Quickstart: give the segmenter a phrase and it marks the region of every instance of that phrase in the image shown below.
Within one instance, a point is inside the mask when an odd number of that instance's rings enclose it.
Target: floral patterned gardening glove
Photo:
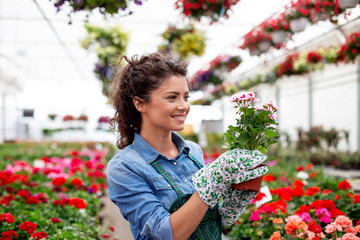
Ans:
[[[213,162],[208,164],[193,175],[192,179],[196,190],[202,200],[212,208],[217,204],[223,190],[229,188],[232,183],[239,183],[253,179],[263,175],[267,172],[266,166],[253,169],[266,160],[267,156],[256,150],[253,151],[244,149],[234,149],[226,152],[221,155]]]
[[[247,207],[257,195],[259,192],[250,191],[235,189],[229,187],[223,190],[223,198],[219,205],[219,213],[220,211],[222,225],[227,227],[233,225],[240,217]]]

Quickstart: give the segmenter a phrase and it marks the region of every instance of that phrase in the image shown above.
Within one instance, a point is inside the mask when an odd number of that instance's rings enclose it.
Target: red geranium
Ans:
[[[36,228],[37,228],[37,224],[34,223],[30,221],[26,221],[26,222],[21,223],[19,227],[19,229],[23,231],[28,233],[29,234],[33,234],[31,233],[35,232]]]
[[[63,177],[56,177],[58,178],[54,178],[52,181],[52,184],[55,186],[61,186],[65,184],[66,183],[66,179]]]
[[[26,199],[31,196],[31,192],[28,190],[19,190],[17,194],[15,194],[21,197]]]
[[[72,206],[73,206],[79,209],[83,209],[86,208],[87,205],[83,199],[75,198],[71,198],[73,199],[70,199],[69,205]]]
[[[263,177],[263,181],[266,181],[270,183],[271,182],[272,182],[277,179],[277,177],[273,175],[269,174],[267,174]]]
[[[76,178],[72,179],[70,183],[71,183],[71,185],[77,186],[81,186],[83,183],[83,181],[79,178]]]
[[[310,51],[307,55],[306,58],[307,62],[311,64],[319,63],[322,59],[322,56],[318,53],[314,51]]]
[[[353,204],[360,203],[360,194],[355,194],[353,197]]]
[[[4,213],[0,215],[0,222],[2,222],[13,223],[14,221],[14,216],[9,212],[5,213]]]
[[[339,182],[338,185],[338,189],[347,190],[347,189],[351,189],[352,187],[348,181],[346,180]]]
[[[47,233],[43,232],[36,232],[32,234],[31,237],[37,240],[44,239],[46,239],[47,235]]]
[[[0,240],[11,240],[13,236],[14,237],[18,237],[19,236],[15,231],[11,230],[4,232],[2,232],[2,238],[1,236]]]
[[[61,220],[59,218],[53,217],[55,218],[51,218],[51,222],[54,223],[61,223]]]

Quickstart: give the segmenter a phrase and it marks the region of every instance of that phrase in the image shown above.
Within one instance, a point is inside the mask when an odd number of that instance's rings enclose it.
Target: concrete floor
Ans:
[[[122,216],[117,206],[112,202],[111,201],[107,195],[101,198],[102,201],[105,205],[103,209],[100,213],[100,217],[102,217],[103,221],[102,225],[105,226],[109,224],[114,227],[114,236],[112,237],[116,237],[120,240],[134,240],[133,236],[130,229],[130,225]]]

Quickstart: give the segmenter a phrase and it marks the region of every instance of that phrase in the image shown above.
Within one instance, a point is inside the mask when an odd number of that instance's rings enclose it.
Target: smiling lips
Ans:
[[[186,116],[184,115],[174,115],[170,117],[175,118],[173,119],[177,120],[182,122],[185,121]]]

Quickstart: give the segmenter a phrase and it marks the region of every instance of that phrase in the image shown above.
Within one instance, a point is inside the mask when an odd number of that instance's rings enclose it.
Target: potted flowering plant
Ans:
[[[250,56],[251,55],[255,55],[259,56],[262,53],[267,51],[272,45],[272,39],[271,35],[265,32],[261,29],[260,28],[256,28],[251,31],[245,35],[243,39],[243,43],[239,46],[239,48],[244,49],[249,49]]]
[[[269,145],[278,142],[278,135],[276,131],[276,125],[278,125],[273,115],[277,112],[278,108],[273,105],[271,101],[263,105],[262,108],[251,106],[258,99],[255,99],[255,94],[251,92],[241,92],[239,93],[235,93],[231,98],[231,102],[236,103],[235,108],[238,108],[237,114],[239,115],[236,126],[229,125],[228,129],[224,134],[227,140],[227,144],[226,148],[229,150],[237,148],[252,150],[258,150],[263,153],[267,153]]]
[[[105,96],[109,96],[109,88],[111,84],[112,78],[112,69],[111,64],[115,62],[117,57],[126,53],[127,45],[129,40],[129,36],[127,32],[119,25],[106,28],[101,27],[96,25],[86,24],[85,27],[87,31],[88,35],[81,40],[81,45],[84,49],[89,50],[93,50],[97,53],[98,61],[95,65],[94,72],[96,76],[102,83],[102,92]]]
[[[91,12],[97,9],[101,14],[106,15],[111,15],[119,13],[119,11],[123,13],[123,15],[127,15],[133,12],[129,10],[129,6],[133,4],[136,5],[142,5],[142,0],[129,0],[131,1],[123,0],[114,1],[108,0],[99,0],[95,1],[87,0],[52,0],[54,4],[58,11],[62,10],[61,8],[65,5],[71,6],[71,12],[69,15],[73,12],[77,12],[84,11]]]
[[[211,23],[219,21],[221,17],[227,18],[229,17],[229,13],[232,7],[236,5],[240,1],[237,0],[213,1],[209,0],[177,0],[175,3],[175,8],[180,9],[183,15],[191,18],[198,21],[202,18],[208,18]]]
[[[169,25],[168,27],[162,35],[162,37],[166,42],[158,47],[160,52],[166,53],[171,55],[176,58],[183,59],[187,59],[193,55],[198,56],[202,56],[205,50],[206,45],[204,33],[196,29],[194,25],[190,25],[182,28],[174,26],[175,25]]]
[[[255,99],[255,94],[251,92],[241,92],[234,94],[231,98],[231,102],[237,103],[235,107],[239,109],[236,113],[239,117],[235,126],[229,125],[228,129],[224,134],[227,141],[226,149],[228,150],[237,149],[258,150],[263,153],[267,153],[269,145],[278,142],[278,135],[275,126],[278,125],[274,117],[274,113],[279,109],[273,105],[271,101],[263,105],[262,108],[251,106],[258,99]],[[232,185],[233,188],[238,189],[246,189],[258,191],[260,189],[263,177],[263,176],[241,183]]]
[[[312,9],[311,5],[310,7],[311,1],[301,0],[299,0],[295,2],[292,2],[290,7],[286,8],[284,15],[285,17],[289,22],[291,31],[294,32],[300,32],[304,30],[310,22],[310,9]]]
[[[341,61],[350,62],[352,61],[353,63],[355,59],[359,56],[360,50],[360,32],[355,32],[348,37],[346,43],[343,45],[341,47],[338,53],[338,59]]]
[[[264,31],[270,34],[272,38],[272,42],[275,44],[283,43],[288,35],[291,32],[289,24],[284,17],[284,13],[283,13],[278,16],[271,18],[268,19],[261,24]]]

